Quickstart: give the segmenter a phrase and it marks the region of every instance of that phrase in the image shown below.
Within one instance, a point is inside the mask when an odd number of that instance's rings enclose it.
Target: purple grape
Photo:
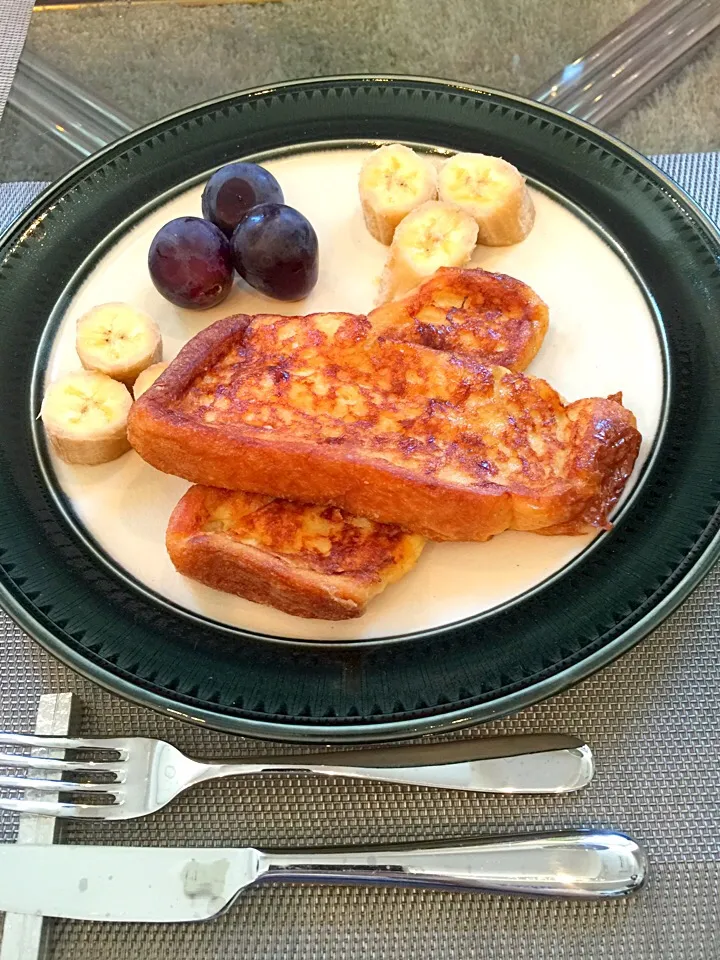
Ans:
[[[222,167],[211,176],[205,187],[202,197],[202,209],[203,217],[217,225],[229,238],[239,222],[248,211],[257,205],[269,202],[283,203],[284,197],[280,185],[271,173],[257,164],[242,162],[236,162]]]
[[[231,244],[219,228],[206,220],[196,217],[180,217],[165,224],[156,234],[151,244],[148,256],[148,266],[151,278],[157,290],[167,299],[178,306],[194,309],[204,309],[217,305],[227,297],[233,285],[233,258]]]
[[[275,299],[291,301],[301,299],[308,295],[318,280],[318,241],[314,228],[300,212],[284,204],[266,203],[255,207],[241,220],[234,232],[232,242],[236,270],[254,288]]]

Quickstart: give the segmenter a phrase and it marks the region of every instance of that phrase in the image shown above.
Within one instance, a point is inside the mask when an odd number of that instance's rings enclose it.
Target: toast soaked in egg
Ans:
[[[253,494],[196,485],[180,500],[169,521],[166,542],[169,555],[179,572],[209,586],[306,618],[345,619],[362,615],[369,601],[413,567],[426,541],[421,536],[404,532],[399,527],[352,516],[334,507],[323,507]],[[487,362],[495,359],[514,369],[523,369],[538,351],[547,328],[547,307],[528,286],[512,278],[476,269],[443,269],[404,300],[374,310],[369,318],[374,334],[465,354]]]
[[[402,300],[390,302],[374,310],[369,316],[374,332],[392,340],[414,343],[476,359],[487,365],[499,365],[514,371],[524,371],[540,349],[548,327],[548,308],[536,293],[526,284],[512,277],[479,269],[440,268],[431,278]]]
[[[207,585],[301,617],[334,620],[354,618],[363,614],[369,601],[412,569],[425,543],[424,537],[407,533],[400,528],[349,515],[334,507],[313,506],[261,495],[195,485],[188,490],[174,510],[167,529],[166,544],[172,562],[179,572]]]
[[[608,517],[632,470],[641,441],[634,417],[619,397],[585,399],[566,405],[546,381],[466,357],[377,335],[369,318],[343,313],[326,313],[302,317],[237,315],[217,322],[191,340],[156,383],[134,404],[129,417],[129,440],[141,456],[156,468],[201,484],[330,506],[438,540],[485,540],[507,529],[555,533],[580,533],[609,526]]]

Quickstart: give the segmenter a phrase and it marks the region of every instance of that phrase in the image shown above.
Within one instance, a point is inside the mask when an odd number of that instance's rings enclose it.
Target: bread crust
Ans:
[[[267,498],[248,495],[196,485],[190,488],[175,507],[167,527],[166,548],[177,571],[206,585],[304,618],[343,620],[362,616],[370,599],[407,572],[415,564],[424,544],[422,538],[402,533],[399,529],[365,523],[361,538],[348,517],[331,517],[330,536],[319,551],[311,534],[302,545],[295,541],[305,513],[311,509],[280,501],[266,503]],[[268,507],[275,516],[253,522]],[[224,509],[225,524],[212,520]]]
[[[415,345],[373,340],[366,320],[346,313],[303,318],[231,316],[215,323],[190,340],[170,366],[130,410],[128,436],[135,450],[157,469],[205,485],[255,492],[309,503],[332,504],[354,515],[395,524],[433,539],[483,541],[507,529],[566,532],[609,527],[608,514],[632,470],[641,440],[633,415],[614,398],[582,400],[566,407],[546,382]],[[406,445],[392,463],[371,447],[383,440],[374,426],[337,427],[353,433],[348,442],[332,443],[322,436],[319,418],[292,410],[291,425],[286,431],[250,426],[231,412],[212,424],[197,413],[197,401],[221,363],[232,357],[241,380],[255,335],[262,340],[291,323],[304,332],[329,318],[341,327],[342,346],[327,356],[335,376],[338,358],[362,353],[363,377],[377,367],[378,375],[417,372],[430,375],[442,371],[444,395],[464,390],[462,403],[435,402],[427,384],[431,426],[424,422],[426,445],[418,455],[413,449],[419,426],[408,427]],[[486,431],[479,442],[467,433],[475,428],[471,407],[477,400],[504,420],[494,464],[476,456],[477,443],[495,443],[494,433]],[[429,461],[430,430],[449,431],[447,448],[461,451],[451,465],[465,472],[458,481],[444,479]],[[508,444],[523,444],[522,471],[503,483],[493,479],[500,458],[520,456]],[[277,367],[275,355],[265,357],[252,354],[262,371]],[[259,409],[288,410],[280,393],[276,404],[260,405]],[[286,389],[288,376],[283,370],[278,390]],[[457,425],[460,408],[471,412]],[[546,453],[533,454],[536,444],[546,447]],[[324,359],[327,345],[316,347]]]
[[[445,267],[438,270],[432,277],[404,299],[387,303],[371,312],[368,318],[375,332],[393,340],[423,345],[438,350],[476,359],[485,364],[502,366],[514,371],[524,371],[540,349],[548,328],[548,307],[526,283],[506,275],[475,269]]]

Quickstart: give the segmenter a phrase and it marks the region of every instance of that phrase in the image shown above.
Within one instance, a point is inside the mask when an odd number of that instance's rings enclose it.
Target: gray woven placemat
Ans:
[[[273,960],[404,957],[432,960],[582,958],[586,960],[716,960],[720,955],[720,731],[720,659],[716,637],[720,627],[720,568],[716,568],[679,611],[650,637],[606,669],[568,691],[518,715],[458,736],[505,732],[559,731],[583,735],[596,751],[598,773],[590,789],[561,799],[520,797],[492,798],[399,786],[283,777],[205,784],[154,817],[125,824],[70,825],[67,842],[190,845],[247,844],[283,846],[453,838],[473,834],[588,826],[622,828],[646,845],[652,861],[652,877],[645,891],[625,902],[598,904],[529,901],[500,897],[338,887],[270,887],[247,894],[228,915],[210,923],[186,926],[119,926],[61,921],[51,922],[51,959],[58,960],[91,956],[96,960],[155,960],[161,954],[189,960],[244,958]],[[0,615],[0,728],[30,729],[39,694],[70,689],[84,701],[83,733],[157,735],[199,755],[250,755],[281,748],[186,725],[124,702],[64,668],[26,638],[6,617]],[[719,155],[660,157],[660,162],[717,219],[720,199]],[[20,207],[39,187],[28,184],[0,194],[0,210]],[[0,842],[13,840],[15,820],[0,814]]]
[[[29,24],[33,6],[33,0],[0,0],[0,37],[2,41],[0,45],[0,119],[3,113],[12,81],[15,75],[18,60],[24,44]]]

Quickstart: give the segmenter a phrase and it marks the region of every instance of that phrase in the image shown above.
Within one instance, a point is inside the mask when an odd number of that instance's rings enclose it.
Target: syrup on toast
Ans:
[[[327,505],[441,540],[484,540],[507,529],[578,533],[609,526],[607,518],[633,468],[641,440],[634,418],[617,397],[582,400],[566,405],[545,381],[418,344],[397,342],[376,336],[367,317],[328,312],[307,317],[233,316],[217,322],[191,340],[152,387],[134,404],[129,417],[129,440],[141,456],[156,468],[202,484]]]
[[[307,505],[260,495],[193,485],[182,498],[171,515],[165,542],[172,562],[180,573],[214,588],[229,592],[300,617],[336,620],[361,616],[371,598],[412,569],[424,545],[424,537],[403,532],[399,527],[354,517],[336,508]]]

